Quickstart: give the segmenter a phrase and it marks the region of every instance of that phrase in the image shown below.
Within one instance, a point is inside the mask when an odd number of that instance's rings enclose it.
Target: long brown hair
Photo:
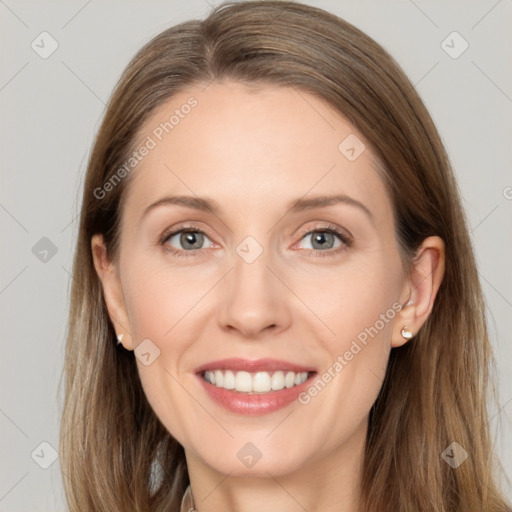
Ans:
[[[378,159],[394,205],[396,233],[405,262],[410,261],[424,237],[439,235],[446,244],[446,271],[430,317],[412,342],[392,350],[382,391],[371,410],[363,470],[361,511],[370,512],[465,512],[509,510],[498,489],[486,407],[491,349],[487,331],[483,298],[466,222],[448,158],[432,119],[409,80],[391,56],[372,39],[348,23],[320,9],[288,1],[229,2],[216,7],[206,19],[186,22],[165,30],[146,44],[126,67],[112,95],[91,152],[85,181],[74,264],[64,373],[65,393],[60,435],[60,457],[64,487],[71,512],[178,510],[185,489],[189,482],[183,448],[157,419],[143,392],[133,353],[116,347],[114,330],[110,321],[91,253],[91,236],[102,232],[110,259],[117,259],[120,209],[129,178],[121,181],[99,200],[98,191],[109,181],[133,152],[144,121],[164,100],[194,84],[225,78],[242,82],[288,86],[320,96],[361,131]],[[470,455],[456,470],[444,461],[441,454],[454,440]]]

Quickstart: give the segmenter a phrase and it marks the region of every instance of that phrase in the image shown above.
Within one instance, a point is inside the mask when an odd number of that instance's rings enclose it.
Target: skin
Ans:
[[[439,237],[426,238],[411,269],[403,267],[393,226],[393,206],[368,148],[352,163],[337,148],[350,133],[364,142],[364,137],[330,106],[306,92],[269,85],[255,89],[229,80],[191,87],[168,100],[150,118],[140,133],[142,140],[193,95],[199,103],[139,164],[133,173],[122,213],[119,261],[108,261],[101,235],[95,235],[90,243],[111,319],[127,350],[133,350],[147,337],[161,352],[149,367],[136,360],[144,390],[157,416],[185,449],[196,508],[201,512],[219,510],[245,512],[267,510],[294,511],[355,511],[359,494],[360,471],[369,411],[381,387],[390,350],[407,342],[400,333],[405,325],[414,335],[429,315],[444,272],[444,245]],[[252,359],[272,357],[327,370],[367,326],[371,326],[396,303],[404,306],[307,406],[296,402],[275,412],[254,418],[226,411],[208,397],[193,372],[200,364],[229,357]],[[372,219],[360,208],[347,204],[337,204],[296,213],[287,212],[287,205],[297,198],[342,193],[364,204],[371,213]],[[163,197],[178,194],[213,198],[222,206],[218,215],[175,205],[155,207],[141,220],[145,207]],[[180,243],[179,234],[160,246],[157,239],[169,228],[179,229],[186,222],[206,233],[200,252]],[[313,245],[315,233],[330,224],[353,237],[350,247],[335,236],[327,239],[327,249]],[[247,236],[253,237],[264,250],[254,262],[248,263],[235,250]],[[247,468],[236,455],[247,442],[253,443],[263,456],[252,468]],[[188,259],[175,256],[165,248],[189,254]]]

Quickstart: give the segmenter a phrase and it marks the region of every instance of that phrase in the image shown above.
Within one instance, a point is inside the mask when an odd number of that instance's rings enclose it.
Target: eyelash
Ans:
[[[341,246],[335,249],[323,251],[315,249],[305,249],[308,255],[311,255],[315,257],[331,257],[336,255],[341,251],[352,246],[352,239],[346,234],[342,232],[334,226],[330,225],[320,226],[310,229],[304,230],[301,234],[301,240],[307,235],[317,232],[333,234],[339,238],[345,247]],[[180,228],[171,232],[165,232],[161,237],[159,241],[159,245],[166,246],[167,241],[175,235],[183,232],[186,233],[199,233],[209,238],[205,232],[193,226],[181,226]],[[200,249],[193,251],[186,251],[170,249],[165,246],[165,250],[169,252],[174,256],[184,258],[192,257],[207,249]]]

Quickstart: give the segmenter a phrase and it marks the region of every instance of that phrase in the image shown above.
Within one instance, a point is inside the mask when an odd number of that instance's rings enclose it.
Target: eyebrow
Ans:
[[[374,223],[374,217],[371,211],[361,202],[344,194],[339,194],[335,195],[325,195],[306,198],[300,198],[288,203],[287,212],[293,213],[297,213],[316,208],[326,207],[337,204],[344,204],[358,208],[366,214],[372,223]],[[209,211],[217,216],[221,213],[221,208],[219,203],[211,198],[194,196],[176,195],[178,196],[167,196],[162,198],[147,206],[143,212],[142,217],[146,216],[150,211],[160,206],[167,205],[174,205],[181,206],[202,211]]]

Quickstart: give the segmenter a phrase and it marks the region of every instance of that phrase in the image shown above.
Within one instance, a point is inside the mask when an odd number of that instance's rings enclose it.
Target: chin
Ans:
[[[245,441],[244,442],[234,441],[228,446],[219,446],[219,451],[204,453],[204,451],[195,452],[202,462],[217,472],[231,476],[244,477],[263,477],[284,475],[296,470],[306,463],[305,453],[290,446],[286,447],[282,444],[277,447],[269,443]],[[296,455],[301,452],[300,458]]]

